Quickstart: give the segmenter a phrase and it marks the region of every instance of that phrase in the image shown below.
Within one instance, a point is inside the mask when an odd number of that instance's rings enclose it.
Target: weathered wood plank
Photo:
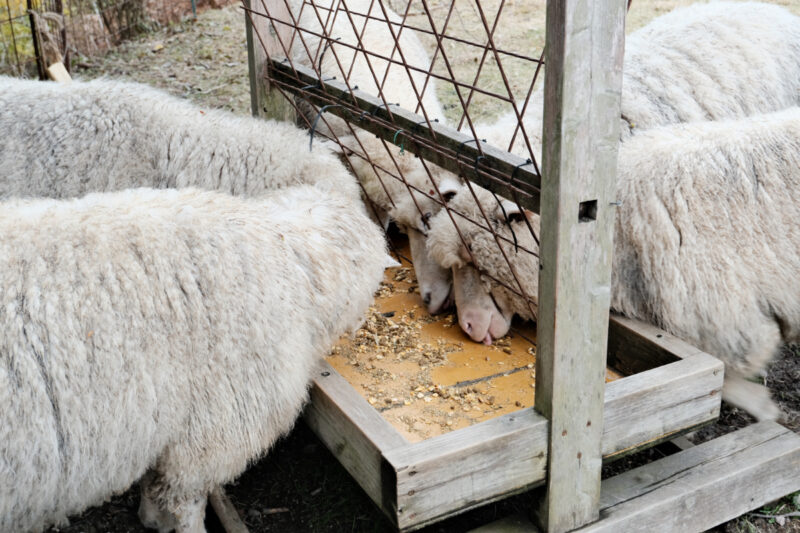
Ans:
[[[326,446],[361,486],[372,500],[394,521],[394,503],[384,503],[384,481],[382,471],[382,455],[394,449],[409,446],[408,442],[326,362],[321,366],[320,375],[315,379],[311,394],[311,401],[304,413],[304,419]]]
[[[600,520],[576,531],[583,533],[620,533],[649,531],[689,533],[703,531],[800,489],[800,436],[773,422],[763,422],[699,445],[603,481],[600,506]],[[523,515],[516,514],[472,531],[471,533],[505,532],[512,533],[540,533],[539,529]]]
[[[703,352],[690,344],[654,326],[641,321],[612,314],[609,321],[609,332],[607,364],[612,367],[627,375],[634,374],[682,359],[688,358]]]
[[[601,502],[601,520],[578,530],[584,533],[621,533],[641,531],[645,523],[649,531],[697,532],[706,530],[785,495],[800,489],[800,436],[773,422],[762,422],[686,450],[604,481]]]
[[[284,0],[245,0],[245,16],[251,101],[251,112],[253,116],[295,122],[295,107],[274,87],[272,87],[267,76],[269,65],[268,56],[285,56],[284,49],[288,50],[292,32],[291,18]],[[266,16],[259,16],[267,14],[277,20],[273,25]],[[288,24],[282,24],[278,21],[284,21]]]
[[[717,418],[719,414],[723,376],[723,363],[703,352],[692,357],[607,384],[605,395],[604,424],[602,453],[605,460],[613,460],[695,428]]]
[[[249,533],[248,529],[222,487],[217,487],[209,496],[209,502],[221,523],[226,533]]]
[[[525,409],[483,423],[387,452],[383,480],[387,487],[396,487],[387,499],[397,501],[395,513],[398,526],[405,530],[414,529],[539,484],[545,480],[548,445],[548,422],[533,409]],[[650,446],[715,419],[718,415],[723,364],[711,356],[701,353],[693,357],[606,384],[604,415],[606,421],[602,440],[602,456],[608,460],[615,459],[640,448]]]
[[[395,471],[398,525],[402,529],[417,528],[441,519],[445,516],[469,509],[529,488],[545,479],[547,444],[547,420],[532,409],[526,409],[386,453],[386,459]]]
[[[46,70],[48,77],[52,80],[61,83],[70,83],[72,79],[64,64],[60,61],[47,67]]]
[[[600,489],[601,445],[603,430],[603,399],[609,308],[616,172],[624,37],[625,0],[553,0],[547,3],[545,61],[547,68],[544,93],[543,142],[543,181],[542,186],[538,337],[535,405],[551,422],[547,492],[537,517],[543,529],[549,533],[568,531],[597,519]]]

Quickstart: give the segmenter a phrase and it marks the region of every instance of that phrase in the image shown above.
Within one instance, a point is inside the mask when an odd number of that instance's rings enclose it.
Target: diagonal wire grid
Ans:
[[[538,261],[538,236],[527,216],[512,226],[506,215],[506,202],[496,194],[486,194],[485,187],[504,186],[505,196],[520,212],[538,202],[539,182],[525,178],[522,171],[538,176],[543,50],[529,43],[543,37],[544,30],[510,23],[534,3],[511,0],[253,0],[244,8],[255,31],[255,46],[260,46],[272,64],[281,66],[281,76],[272,68],[266,70],[267,82],[295,106],[298,122],[311,130],[312,142],[328,139],[339,145],[348,164],[372,172],[378,187],[362,188],[376,216],[410,200],[421,224],[415,228],[425,233],[431,210],[445,209],[466,251],[473,256],[466,234],[478,230],[491,237],[511,276],[504,280],[484,270],[481,275],[525,300],[532,316],[536,317],[536,294],[529,294],[517,268]],[[473,205],[461,210],[449,206],[440,189],[441,177],[449,173],[461,179]],[[262,25],[254,23],[261,17],[274,25],[278,43],[270,55]],[[499,27],[522,26],[523,36],[502,36]],[[502,164],[488,145],[517,156]],[[400,109],[416,114],[413,124],[399,119]],[[372,96],[375,106],[365,106],[361,94]],[[544,10],[544,1],[532,7]]]

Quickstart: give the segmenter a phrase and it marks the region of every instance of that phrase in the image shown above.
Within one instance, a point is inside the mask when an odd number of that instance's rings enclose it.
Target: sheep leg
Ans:
[[[156,476],[155,472],[150,469],[140,481],[141,498],[138,513],[139,519],[146,528],[152,529],[156,529],[161,533],[166,533],[174,530],[177,525],[176,517],[159,505],[154,494],[153,483]]]
[[[771,399],[769,391],[765,386],[749,381],[735,371],[727,371],[723,385],[723,399],[727,402],[750,413],[759,421],[781,419],[782,412],[776,403]]]
[[[200,494],[189,498],[178,505],[177,514],[178,524],[177,522],[176,533],[207,533],[204,524],[207,494]]]

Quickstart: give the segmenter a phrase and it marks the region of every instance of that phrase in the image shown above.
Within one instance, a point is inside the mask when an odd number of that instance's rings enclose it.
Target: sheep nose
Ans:
[[[473,330],[473,327],[471,321],[467,320],[464,322],[464,326],[467,334],[471,334]]]
[[[430,290],[423,295],[423,302],[427,305],[429,305],[431,301],[432,296]]]

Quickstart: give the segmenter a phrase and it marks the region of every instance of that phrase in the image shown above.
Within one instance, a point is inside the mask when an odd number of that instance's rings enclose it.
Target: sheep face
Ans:
[[[442,266],[452,270],[454,293],[460,326],[474,341],[488,344],[507,333],[514,315],[518,314],[527,319],[533,318],[532,304],[505,286],[510,287],[535,299],[538,288],[538,247],[528,228],[528,223],[535,233],[539,230],[538,216],[520,209],[516,204],[503,200],[496,200],[490,192],[473,186],[478,201],[498,239],[491,233],[472,194],[464,188],[447,204],[456,212],[452,214],[458,229],[454,225],[448,213],[442,212],[432,220],[428,246],[429,254]],[[503,251],[497,246],[499,241]]]
[[[442,203],[453,197],[460,186],[457,178],[437,167],[428,164],[428,171],[421,161],[408,153],[401,153],[400,149],[369,134],[359,132],[357,140],[355,136],[344,136],[339,139],[354,171],[362,185],[366,195],[379,211],[387,214],[398,226],[400,230],[408,235],[413,263],[422,299],[431,314],[441,313],[452,305],[451,289],[452,283],[450,269],[442,267],[427,254],[426,241],[431,219],[440,211]],[[369,159],[358,154],[369,153]],[[395,175],[402,175],[405,181],[398,179]]]

